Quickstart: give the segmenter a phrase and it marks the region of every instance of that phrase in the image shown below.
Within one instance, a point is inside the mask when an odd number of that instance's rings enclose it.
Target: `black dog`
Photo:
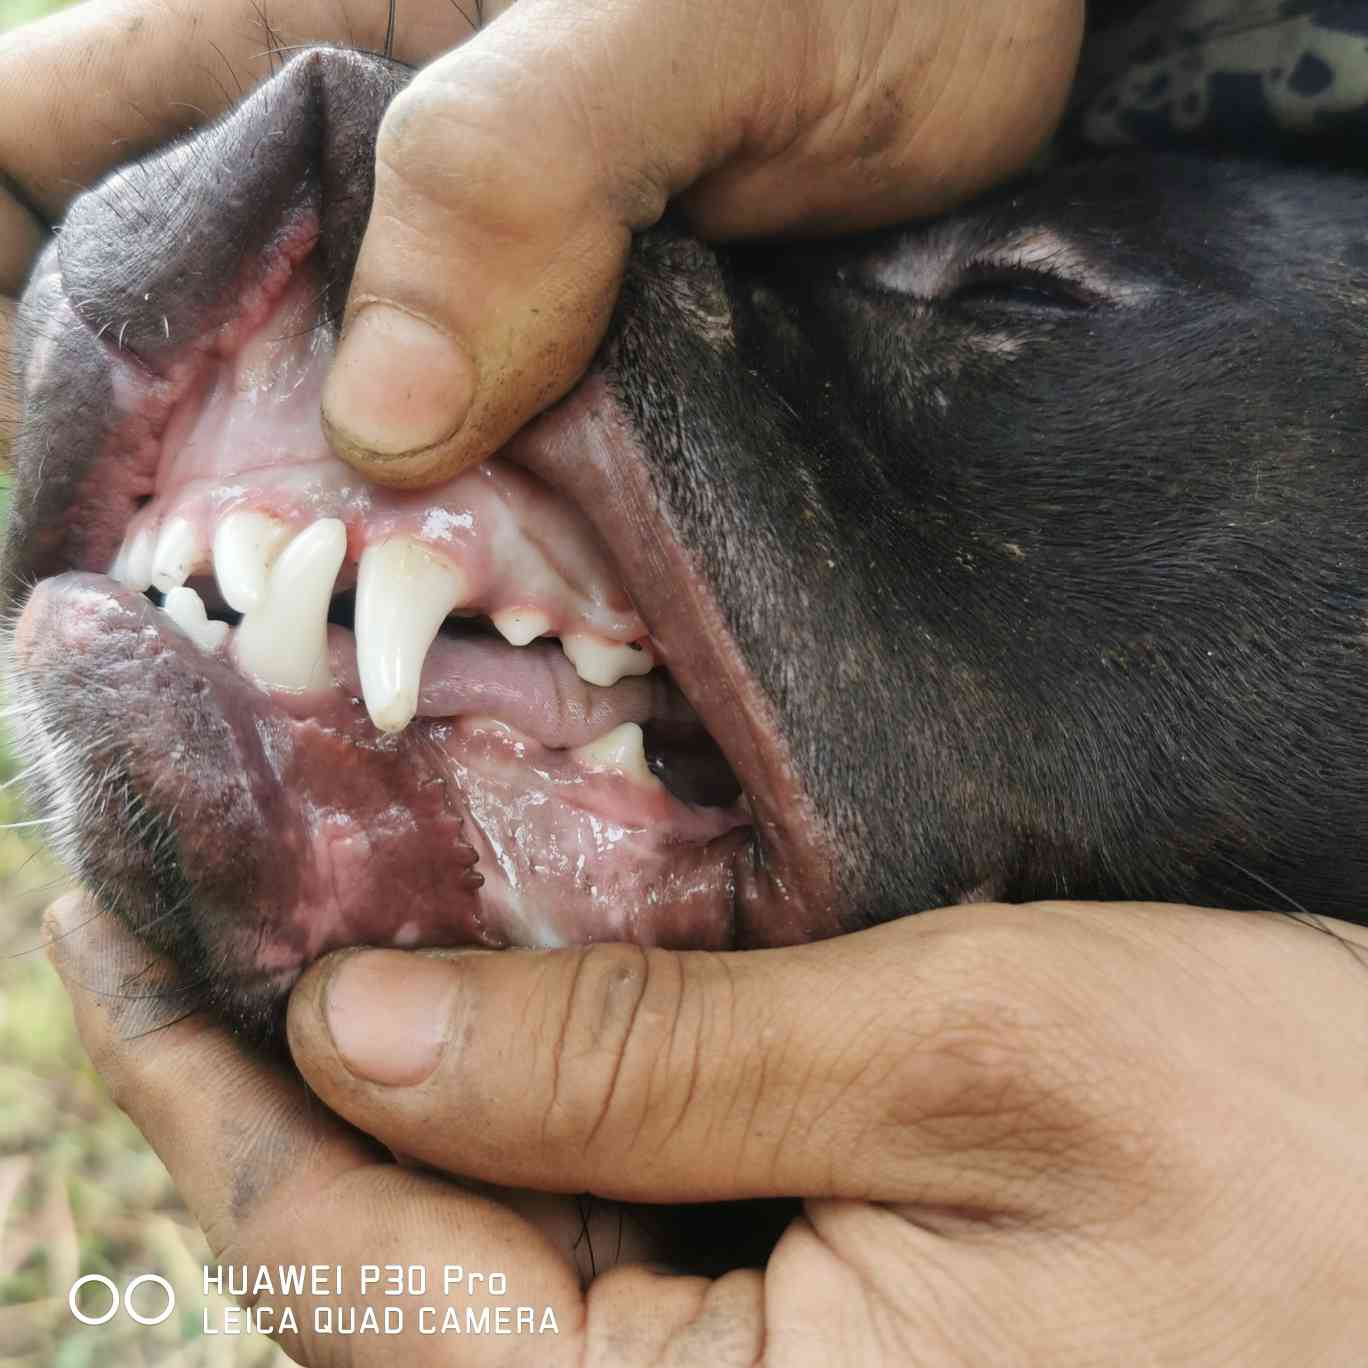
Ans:
[[[1202,158],[1130,156],[1063,166],[942,221],[834,243],[711,248],[667,227],[639,239],[613,331],[584,384],[477,473],[402,498],[367,487],[322,446],[314,401],[370,198],[370,157],[381,110],[407,73],[375,59],[318,51],[294,62],[221,125],[114,178],[77,202],[25,298],[25,399],[4,583],[17,620],[11,682],[35,800],[65,856],[104,904],[187,969],[205,998],[249,1030],[269,1030],[300,965],[334,945],[630,939],[682,946],[755,946],[829,935],[949,902],[1047,897],[1146,898],[1365,917],[1368,869],[1360,828],[1368,802],[1368,472],[1368,192],[1355,176]]]

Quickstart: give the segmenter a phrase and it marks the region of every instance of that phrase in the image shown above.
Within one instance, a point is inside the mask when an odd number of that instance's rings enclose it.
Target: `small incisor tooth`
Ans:
[[[155,540],[150,530],[144,527],[126,538],[109,570],[110,576],[131,590],[143,593],[152,583],[152,566]]]
[[[165,593],[183,585],[199,559],[200,551],[197,534],[191,524],[184,518],[176,517],[167,522],[158,536],[151,560],[151,584]]]
[[[344,524],[338,519],[322,519],[294,537],[282,551],[271,569],[263,601],[245,615],[233,638],[233,649],[240,668],[265,686],[303,693],[331,687],[327,647],[327,616],[335,580],[347,553],[347,536]]]
[[[220,648],[229,631],[228,623],[209,620],[202,600],[196,590],[181,585],[167,592],[163,606],[166,613],[202,652],[213,653]]]
[[[273,561],[288,538],[290,529],[287,524],[269,515],[253,510],[240,510],[228,514],[217,526],[213,544],[213,563],[215,576],[224,601],[237,612],[245,613],[262,603]]]
[[[108,567],[106,572],[109,577],[122,584],[127,576],[130,545],[130,539],[126,537],[120,545],[114,558]]]
[[[638,724],[628,722],[620,725],[602,736],[571,751],[571,757],[583,768],[590,771],[610,770],[620,772],[632,782],[648,788],[661,788],[660,781],[650,771],[646,760],[643,730]]]
[[[397,534],[366,548],[360,559],[355,599],[355,633],[358,671],[367,710],[376,728],[395,733],[405,728],[415,715],[423,664],[445,616],[468,599],[469,589],[466,573],[412,537]]]
[[[491,622],[508,643],[520,647],[525,646],[546,633],[551,625],[551,619],[540,610],[519,608],[503,610],[492,615]]]
[[[655,660],[650,650],[610,641],[588,633],[566,633],[561,638],[563,652],[570,661],[581,679],[591,684],[606,687],[615,684],[625,676],[647,674],[654,668]]]

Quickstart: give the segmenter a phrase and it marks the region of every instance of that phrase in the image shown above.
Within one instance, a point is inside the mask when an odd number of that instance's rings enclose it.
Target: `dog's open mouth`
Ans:
[[[309,906],[256,940],[255,967],[288,974],[327,949],[350,943],[562,944],[612,938],[704,947],[734,943],[735,860],[750,844],[748,805],[728,762],[669,671],[664,653],[620,581],[613,559],[583,513],[509,452],[435,489],[401,494],[371,485],[330,454],[319,427],[318,398],[334,332],[319,316],[320,289],[307,264],[293,270],[278,297],[258,300],[258,319],[227,327],[174,377],[175,401],[125,361],[122,384],[148,391],[125,406],[166,413],[148,494],[140,496],[104,579],[64,576],[43,581],[19,626],[19,654],[29,673],[75,661],[108,674],[120,650],[143,663],[142,674],[120,680],[124,706],[163,710],[168,694],[212,695],[229,720],[245,715],[235,758],[261,782],[282,782],[295,804],[292,838],[274,858],[313,867],[299,889]],[[224,763],[202,726],[182,730],[167,713],[162,762],[145,755],[136,787],[146,803],[149,785],[183,811],[205,768]],[[349,750],[367,755],[391,775],[384,804],[355,800],[343,772]],[[542,424],[553,440],[575,439],[572,418]],[[180,828],[176,840],[192,864],[199,836]],[[261,862],[260,851],[238,851],[244,871]]]
[[[332,730],[376,749],[407,729],[425,738],[461,808],[480,886],[477,928],[490,940],[542,944],[636,937],[708,945],[730,940],[730,858],[748,833],[740,787],[725,759],[672,677],[593,527],[572,503],[510,457],[496,458],[435,489],[399,494],[370,485],[331,455],[318,428],[318,398],[333,332],[318,319],[320,287],[305,266],[259,323],[207,357],[166,423],[152,496],[133,517],[109,572],[112,578],[162,607],[150,620],[161,634],[174,628],[302,727]],[[430,912],[396,907],[371,913],[372,931],[402,944],[431,938]],[[346,833],[347,815],[324,811],[319,833],[333,850],[366,841],[364,833]],[[310,953],[337,943],[342,930],[319,908]]]
[[[788,943],[838,931],[829,867],[770,707],[724,622],[705,573],[659,502],[660,462],[649,457],[615,387],[631,386],[607,355],[578,389],[484,464],[437,488],[401,493],[374,486],[332,455],[320,431],[319,396],[368,193],[352,193],[395,74],[369,60],[335,52],[301,58],[220,126],[80,199],[25,295],[22,353],[26,416],[16,449],[15,509],[5,553],[5,596],[23,607],[13,638],[12,691],[30,791],[60,852],[107,906],[178,962],[228,1014],[256,1030],[273,1028],[285,990],[310,959],[342,945],[560,944],[612,939],[692,949]],[[719,296],[720,267],[708,250],[669,237],[659,308]],[[662,333],[688,346],[694,315],[686,311]]]

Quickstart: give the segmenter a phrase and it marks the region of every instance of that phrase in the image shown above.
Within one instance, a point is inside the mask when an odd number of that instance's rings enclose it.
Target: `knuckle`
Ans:
[[[440,79],[422,72],[395,96],[387,108],[377,134],[376,153],[378,165],[418,184],[449,179],[454,183],[475,176],[482,180],[496,175],[512,187],[527,151],[508,136],[510,114],[519,104],[503,93],[500,82],[461,82]]]
[[[889,1075],[883,1090],[882,1127],[916,1146],[1051,1146],[1077,1128],[1087,1080],[1093,1070],[1067,1001],[1047,990],[1034,970],[1036,955],[1023,956],[1023,929],[1016,916],[972,918],[945,933],[923,966],[930,981],[916,1008],[908,1014],[904,1036],[890,1055]]]
[[[674,1033],[682,998],[680,977],[671,955],[631,945],[601,944],[577,951],[555,1037],[551,1046],[553,1082],[544,1130],[549,1141],[582,1149],[607,1130],[632,1136],[638,1133],[652,1104],[653,1081],[658,1062]]]
[[[118,1109],[137,1124],[142,1113],[143,1091],[138,1073],[127,1068],[121,1053],[102,1047],[88,1048],[92,1064],[111,1100]]]
[[[531,231],[546,218],[570,222],[586,214],[601,218],[611,207],[603,202],[605,179],[593,162],[596,131],[591,115],[579,112],[563,72],[553,82],[533,81],[523,62],[487,59],[477,64],[462,53],[463,66],[448,71],[429,67],[394,97],[381,122],[376,141],[377,200],[401,196],[454,209],[473,226]],[[508,131],[516,124],[520,136],[511,139]]]
[[[906,1014],[886,1056],[871,1138],[903,1173],[923,1172],[929,1154],[951,1162],[966,1201],[1044,1209],[1041,1195],[1067,1184],[1074,1214],[1113,1206],[1151,1181],[1158,1157],[1147,1116],[1155,1100],[1151,1077],[1125,1035],[1118,1035],[1095,991],[1096,965],[1072,923],[1063,916],[1053,923],[1041,908],[1018,907],[978,911],[947,926],[924,951],[914,987],[917,1005]]]
[[[127,1040],[113,1030],[84,1041],[91,1062],[115,1105],[141,1129],[150,1132],[166,1124],[167,1114],[172,1111],[179,1096],[176,1086],[168,1081],[180,1078],[183,1066],[182,1047],[167,1044],[155,1032],[146,1040]]]
[[[427,78],[424,72],[419,74],[393,97],[382,118],[377,137],[377,150],[389,160],[401,160],[410,149],[417,151],[425,141],[441,130],[450,115],[452,103],[448,88]]]

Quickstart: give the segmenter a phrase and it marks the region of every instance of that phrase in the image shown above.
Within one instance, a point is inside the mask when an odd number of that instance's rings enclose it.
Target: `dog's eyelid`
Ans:
[[[925,304],[946,303],[968,288],[983,289],[995,274],[1002,275],[1004,288],[1014,283],[1027,288],[1037,283],[1042,294],[1054,293],[1082,307],[1131,303],[1143,292],[1134,282],[1119,278],[1079,245],[1051,229],[1035,228],[994,235],[942,230],[938,226],[926,234],[883,251],[845,269],[842,279]]]
[[[994,271],[1019,275],[1022,280],[1034,277],[1062,292],[1072,294],[1079,303],[1099,306],[1135,303],[1148,292],[1134,281],[1116,275],[1076,242],[1048,229],[1034,229],[984,244],[966,259],[946,293],[951,294],[965,281],[976,277],[980,279]]]
[[[1110,296],[1071,275],[1040,262],[1026,262],[1009,256],[1000,258],[989,255],[970,259],[960,268],[939,297],[939,301],[952,303],[972,298],[981,298],[997,292],[1036,295],[1059,306],[1074,308],[1089,308],[1110,303]]]

